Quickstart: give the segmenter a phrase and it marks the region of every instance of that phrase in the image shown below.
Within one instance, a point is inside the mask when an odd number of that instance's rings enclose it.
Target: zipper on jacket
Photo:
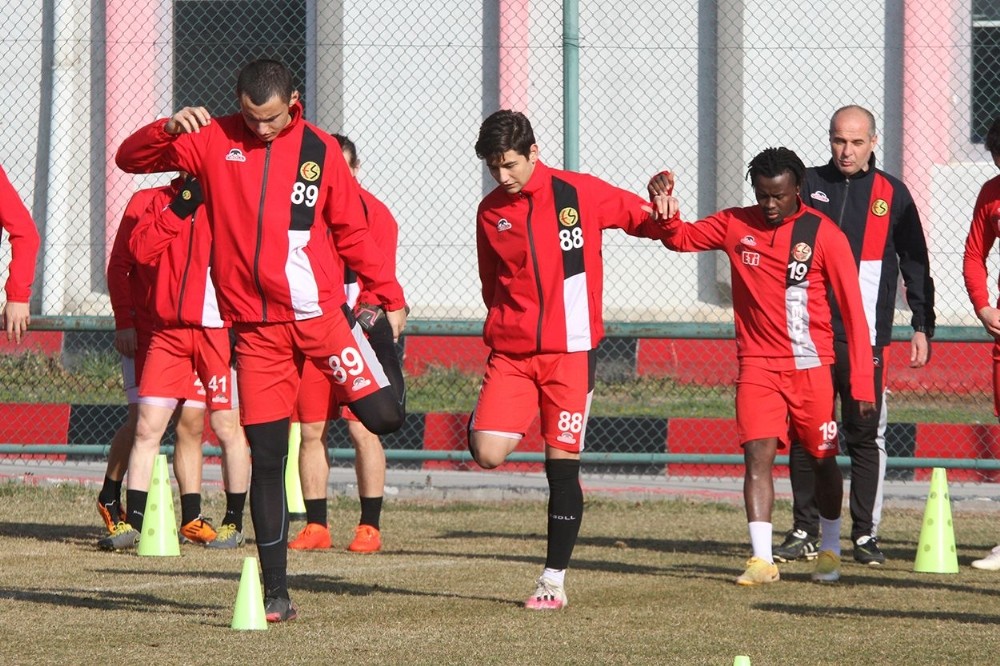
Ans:
[[[178,296],[177,315],[177,323],[183,323],[182,312],[184,299],[192,257],[194,239],[196,212],[190,217],[190,230],[187,256],[182,274],[180,288]]]
[[[846,178],[840,212],[836,220],[836,223],[838,227],[842,228],[842,222],[846,208],[848,197],[850,182],[850,178]]]
[[[259,275],[261,247],[262,248],[263,230],[264,207],[266,192],[266,186],[269,169],[269,161],[272,142],[268,142],[266,146],[266,151],[262,182],[257,224],[257,234],[253,268],[254,276],[254,281],[261,300],[261,322],[267,322],[267,304]]]
[[[538,302],[539,308],[538,319],[536,327],[536,349],[539,354],[542,349],[542,339],[544,302],[544,298],[539,264],[533,235],[532,226],[533,200],[531,196],[521,193],[528,200],[528,212],[526,222],[528,241],[535,277],[536,287],[538,294]]]

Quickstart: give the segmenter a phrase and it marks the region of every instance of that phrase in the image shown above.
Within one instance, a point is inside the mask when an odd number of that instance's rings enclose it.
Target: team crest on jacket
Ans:
[[[756,247],[756,238],[752,235],[748,234],[739,240],[740,244],[745,245],[751,247]]]
[[[321,171],[320,167],[315,161],[307,161],[300,166],[299,172],[303,179],[309,182],[315,182],[320,177]]]
[[[822,191],[817,190],[817,191],[811,194],[809,197],[817,201],[820,201],[828,204],[830,200],[828,196]]]
[[[873,202],[871,208],[871,212],[875,215],[879,217],[885,216],[888,212],[888,206],[887,202],[883,199],[879,198]]]
[[[227,161],[242,162],[246,162],[246,157],[239,148],[231,148],[224,159]]]
[[[496,228],[498,232],[503,232],[511,229],[512,227],[511,223],[505,218],[501,218],[497,223]]]
[[[576,225],[579,221],[579,214],[577,210],[571,207],[566,207],[559,211],[558,217],[560,224],[566,227],[571,227]]]
[[[801,262],[806,262],[812,254],[812,248],[807,243],[801,242],[796,244],[792,251],[792,255],[795,260]]]

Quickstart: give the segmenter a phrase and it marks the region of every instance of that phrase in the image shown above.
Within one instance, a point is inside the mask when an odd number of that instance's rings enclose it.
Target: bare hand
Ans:
[[[128,328],[126,329],[116,330],[113,345],[116,350],[122,355],[128,358],[134,358],[137,347],[137,337],[135,328]]]
[[[654,213],[654,219],[661,221],[669,220],[675,217],[679,212],[679,202],[677,198],[669,195],[660,194],[653,197],[652,201],[654,208],[648,212]]]
[[[23,336],[26,332],[30,321],[29,305],[25,302],[16,302],[8,301],[5,306],[3,313],[8,342],[13,341],[20,345]]]
[[[406,321],[409,310],[408,308],[403,308],[386,312],[386,317],[392,329],[394,341],[397,341],[405,328]]]
[[[672,195],[674,187],[674,174],[669,171],[664,171],[651,178],[647,186],[650,202],[658,195]]]
[[[177,135],[187,133],[196,133],[200,132],[200,128],[208,125],[211,120],[211,116],[205,107],[185,107],[174,114],[164,127],[165,132],[172,135]]]
[[[977,312],[977,314],[987,332],[994,338],[1000,338],[1000,310],[994,307],[986,306]]]
[[[925,366],[930,360],[931,353],[930,348],[930,342],[927,338],[926,334],[922,332],[915,332],[911,340],[910,359],[910,368],[920,368]]]

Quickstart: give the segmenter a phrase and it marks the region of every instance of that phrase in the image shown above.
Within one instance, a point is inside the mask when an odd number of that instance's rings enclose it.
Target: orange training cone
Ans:
[[[946,472],[945,468],[933,468],[931,482],[914,565],[914,572],[937,573],[958,573],[959,569],[957,555],[947,482]]]

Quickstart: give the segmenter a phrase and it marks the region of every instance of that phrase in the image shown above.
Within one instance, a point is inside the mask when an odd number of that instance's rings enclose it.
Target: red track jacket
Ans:
[[[694,223],[683,223],[678,215],[665,222],[664,245],[675,251],[723,250],[731,262],[737,351],[741,364],[759,366],[775,370],[797,370],[833,364],[834,360],[833,333],[827,288],[831,287],[843,317],[851,362],[851,394],[858,401],[875,402],[872,352],[855,262],[847,238],[827,216],[800,202],[800,210],[775,228],[767,224],[758,206],[726,209]]]
[[[123,142],[115,158],[119,168],[134,173],[182,170],[200,178],[215,244],[213,262],[222,316],[229,321],[272,322],[308,319],[339,308],[345,303],[343,272],[329,249],[327,234],[332,233],[334,246],[341,259],[356,270],[387,311],[405,307],[403,293],[385,255],[368,232],[355,179],[350,174],[336,139],[304,120],[300,103],[291,107],[292,120],[275,140],[264,144],[250,131],[240,113],[214,119],[197,133],[170,135],[163,130],[168,119],[161,119],[137,131]]]
[[[396,252],[398,244],[398,225],[392,214],[386,205],[365,189],[360,188],[361,200],[367,222],[371,233],[379,247],[383,250],[394,274],[396,267]],[[345,287],[348,305],[353,308],[357,302],[368,303],[378,303],[378,298],[359,281],[356,273],[349,268],[345,268],[344,275]]]
[[[156,265],[156,277],[154,291],[154,309],[157,326],[195,326],[219,329],[223,324],[219,311],[215,288],[209,270],[212,247],[212,237],[205,207],[201,205],[191,217],[179,218],[167,205],[185,182],[179,177],[167,187],[157,189],[143,217],[136,226],[129,240],[129,246],[138,263]]]
[[[36,260],[40,244],[40,239],[35,225],[27,209],[2,168],[0,168],[0,225],[8,233],[12,250],[9,275],[5,285],[6,300],[16,302],[28,302],[30,298]]]
[[[549,168],[539,161],[521,192],[512,196],[499,186],[483,199],[477,213],[477,248],[483,299],[488,311],[484,327],[484,340],[491,349],[509,354],[573,352],[594,349],[604,336],[602,304],[603,284],[602,230],[616,227],[635,237],[659,238],[663,233],[643,208],[650,204],[639,196],[613,186],[593,176]]]
[[[129,240],[136,226],[145,213],[158,190],[169,188],[153,188],[136,191],[129,200],[116,234],[107,269],[107,281],[110,299],[114,315],[116,330],[132,328],[150,333],[154,328],[153,301],[153,290],[156,277],[154,268],[138,264],[129,246]]]

